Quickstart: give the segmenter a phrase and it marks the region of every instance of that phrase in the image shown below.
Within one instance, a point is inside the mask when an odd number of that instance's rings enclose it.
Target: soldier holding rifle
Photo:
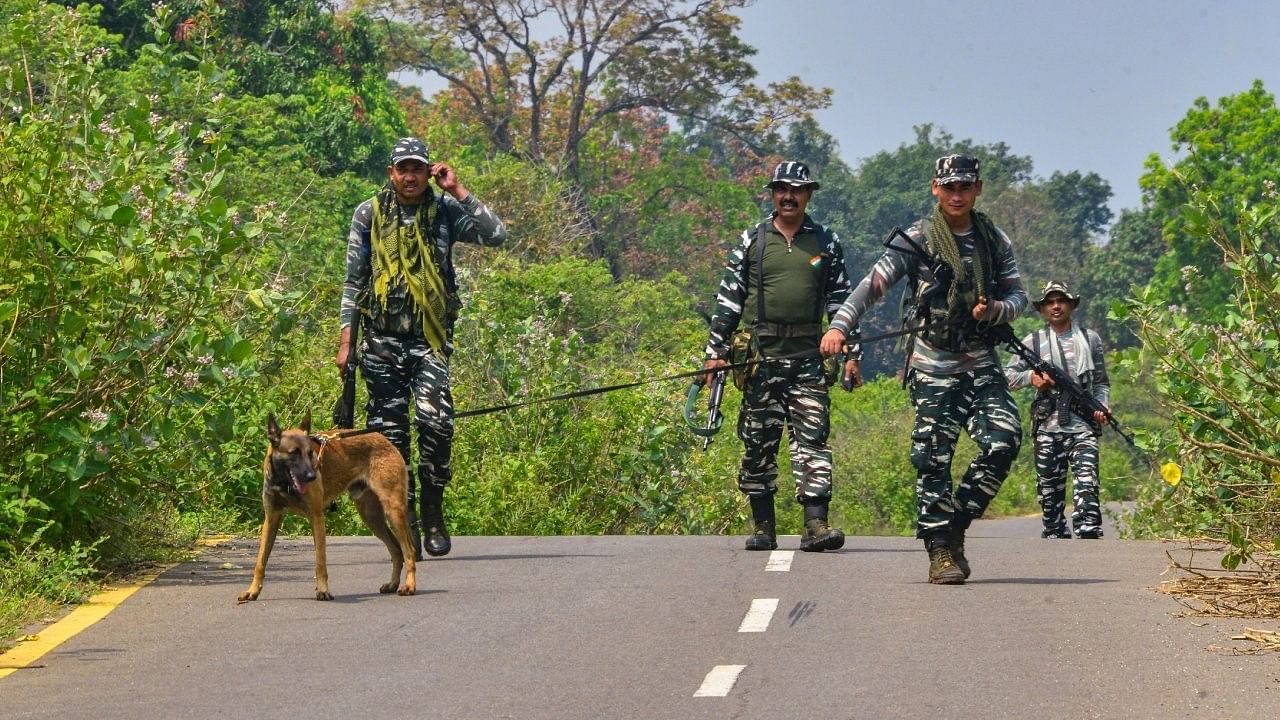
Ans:
[[[1009,238],[974,206],[982,190],[977,157],[950,155],[937,159],[931,191],[938,201],[930,215],[906,232],[892,235],[885,252],[836,314],[820,344],[824,356],[837,354],[859,319],[901,279],[910,278],[910,297],[917,299],[908,320],[918,329],[905,376],[916,412],[910,459],[917,472],[916,485],[918,508],[917,537],[923,541],[929,557],[929,583],[962,585],[971,572],[965,552],[965,534],[972,520],[981,517],[1006,477],[1020,447],[1021,422],[988,333],[990,326],[1007,324],[1024,311],[1027,302]],[[953,450],[963,427],[980,449],[953,493],[951,471]]]

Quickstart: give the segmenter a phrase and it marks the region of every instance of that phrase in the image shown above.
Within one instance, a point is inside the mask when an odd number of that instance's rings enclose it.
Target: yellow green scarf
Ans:
[[[930,248],[952,269],[954,278],[948,292],[948,308],[953,316],[964,315],[975,304],[977,296],[986,294],[987,283],[991,280],[992,249],[999,238],[995,225],[986,214],[973,210],[972,215],[974,234],[974,250],[972,258],[973,280],[971,284],[965,282],[968,277],[968,272],[959,253],[958,245],[939,205],[935,205],[932,216],[923,228]]]
[[[429,207],[434,204],[429,196],[425,196],[417,209],[415,223],[407,227],[401,224],[394,191],[388,186],[375,196],[373,204],[373,222],[371,228],[371,242],[374,273],[372,286],[374,299],[386,311],[389,289],[394,284],[404,284],[415,306],[415,310],[421,322],[425,338],[436,353],[443,353],[445,346],[446,289],[433,248],[423,235],[429,231]]]

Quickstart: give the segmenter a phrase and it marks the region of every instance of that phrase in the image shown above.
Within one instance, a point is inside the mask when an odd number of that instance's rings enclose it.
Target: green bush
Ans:
[[[683,429],[682,407],[686,383],[668,382],[574,400],[535,404],[509,411],[459,420],[455,445],[451,516],[458,532],[469,534],[579,534],[651,532],[702,533],[724,530],[737,502],[734,486],[720,465],[696,456],[697,438]],[[486,270],[465,280],[468,302],[458,326],[458,351],[452,361],[455,403],[459,410],[535,400],[579,389],[630,382],[697,368],[696,351],[706,330],[681,297],[684,279],[676,275],[658,282],[632,281],[614,285],[605,264],[571,260],[521,266],[499,258]]]
[[[1200,243],[1213,242],[1233,280],[1228,302],[1200,316],[1217,318],[1212,322],[1197,321],[1147,290],[1123,309],[1137,324],[1144,351],[1131,362],[1150,362],[1165,412],[1171,413],[1173,435],[1152,435],[1145,440],[1154,450],[1163,450],[1168,442],[1181,466],[1180,474],[1170,466],[1164,468],[1168,485],[1148,493],[1141,521],[1146,532],[1227,540],[1234,548],[1222,562],[1233,568],[1259,548],[1280,548],[1280,386],[1275,379],[1280,373],[1280,327],[1275,309],[1280,306],[1280,258],[1270,236],[1278,209],[1273,182],[1260,203],[1235,203],[1209,191],[1192,191],[1193,202],[1182,211],[1186,227]],[[1184,291],[1194,297],[1202,277],[1197,267],[1183,267]],[[1230,215],[1222,211],[1223,204],[1232,202]]]
[[[259,370],[253,341],[288,316],[287,295],[262,288],[255,264],[278,231],[278,218],[270,206],[251,207],[230,202],[223,187],[227,158],[215,115],[169,115],[186,107],[209,107],[226,76],[208,61],[168,44],[163,17],[151,26],[159,42],[142,48],[138,69],[122,72],[105,67],[114,45],[81,12],[33,2],[10,2],[0,21],[0,44],[28,57],[25,73],[5,73],[0,91],[5,114],[0,125],[0,230],[9,238],[0,285],[0,323],[7,329],[0,343],[0,470],[8,480],[0,489],[0,554],[31,545],[39,531],[43,541],[66,547],[76,539],[93,540],[138,529],[140,515],[207,499],[207,478],[220,469],[223,445],[235,438],[236,403],[251,392]]]

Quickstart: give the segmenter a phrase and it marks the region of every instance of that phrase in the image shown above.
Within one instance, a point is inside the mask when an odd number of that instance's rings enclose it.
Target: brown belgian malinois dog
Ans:
[[[249,588],[237,597],[240,603],[256,600],[262,588],[266,565],[285,511],[291,510],[307,517],[311,524],[315,548],[316,600],[332,600],[328,585],[325,545],[325,508],[345,490],[355,502],[362,519],[387,548],[391,556],[392,570],[390,581],[380,587],[380,592],[413,595],[416,591],[416,565],[407,517],[407,470],[400,453],[383,434],[371,433],[341,438],[311,435],[309,412],[298,428],[281,431],[273,414],[269,415],[267,430],[269,446],[264,463],[263,505],[264,515],[256,564]],[[406,565],[405,580],[400,584],[401,571]]]

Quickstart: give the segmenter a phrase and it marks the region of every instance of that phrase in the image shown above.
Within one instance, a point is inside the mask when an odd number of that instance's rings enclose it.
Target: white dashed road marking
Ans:
[[[739,627],[738,632],[765,632],[780,601],[776,598],[754,599]]]
[[[694,697],[725,697],[733,687],[739,674],[747,666],[743,665],[717,665],[708,673],[699,689],[694,693]]]
[[[767,562],[765,570],[776,572],[786,572],[790,570],[795,551],[788,551],[776,550],[771,552],[770,556]]]

